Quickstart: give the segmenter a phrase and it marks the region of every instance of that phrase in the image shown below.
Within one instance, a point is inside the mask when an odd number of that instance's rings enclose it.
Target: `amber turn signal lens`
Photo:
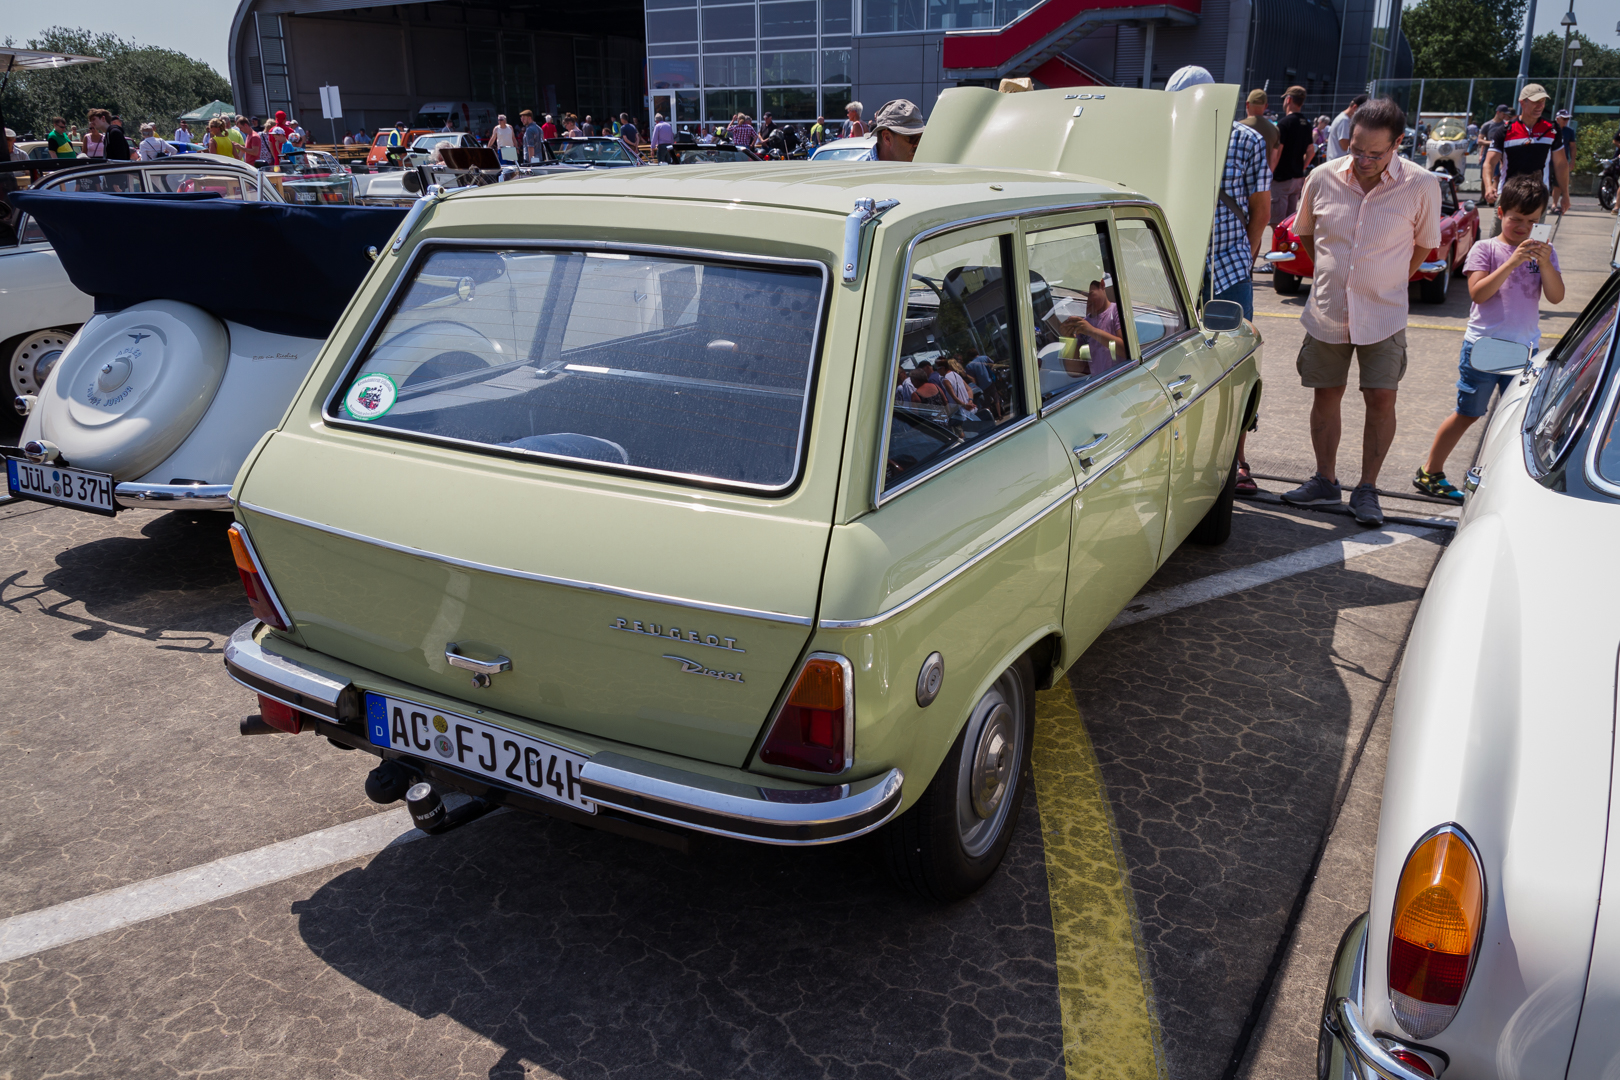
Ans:
[[[268,582],[257,562],[250,543],[239,524],[232,524],[228,530],[228,536],[235,564],[249,601],[254,616],[272,628],[283,631],[291,630],[290,620],[284,615],[281,606],[270,589]]]
[[[1449,1025],[1461,1003],[1472,970],[1485,912],[1484,880],[1476,854],[1461,830],[1448,824],[1420,843],[1408,858],[1397,886],[1390,946],[1388,980],[1392,1010],[1401,1027],[1415,1038],[1431,1038]]]
[[[836,773],[844,769],[851,748],[846,746],[848,687],[848,660],[818,653],[807,660],[786,702],[774,721],[760,750],[760,759],[769,764],[819,772]]]

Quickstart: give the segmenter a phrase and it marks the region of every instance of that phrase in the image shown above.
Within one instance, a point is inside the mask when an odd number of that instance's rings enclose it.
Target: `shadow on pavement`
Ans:
[[[505,1050],[490,1077],[516,1080],[529,1062],[569,1080],[590,1077],[867,1077],[976,1076],[1062,1077],[1063,1059],[1053,943],[1039,827],[1031,794],[1004,866],[979,895],[951,907],[938,908],[900,893],[887,882],[869,842],[791,851],[715,840],[687,856],[562,823],[512,813],[466,830],[384,851],[367,866],[338,876],[294,908],[306,946],[341,974],[422,1018],[443,1014]]]
[[[1096,750],[1131,878],[1171,1078],[1178,1080],[1217,1080],[1225,1074],[1245,1029],[1335,806],[1341,766],[1358,745],[1372,716],[1371,701],[1393,675],[1396,652],[1411,616],[1410,606],[1423,589],[1353,570],[1353,564],[1305,574],[1109,633],[1099,640],[1071,673],[1080,709]],[[1379,609],[1356,617],[1345,621],[1346,609]]]
[[[52,544],[62,544],[61,533],[67,533],[66,544],[55,556],[55,566],[40,578],[23,568],[0,566],[0,608],[16,612],[32,607],[51,617],[83,625],[73,637],[91,641],[111,632],[156,640],[166,632],[228,634],[250,616],[225,535],[232,516],[220,511],[170,512],[149,517],[137,536],[104,534],[116,526],[102,517],[50,507]],[[167,648],[187,648],[178,641]]]

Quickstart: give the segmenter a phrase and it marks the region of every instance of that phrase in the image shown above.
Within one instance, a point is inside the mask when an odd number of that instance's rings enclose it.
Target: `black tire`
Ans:
[[[1447,271],[1438,274],[1431,280],[1421,280],[1418,284],[1418,289],[1421,300],[1429,304],[1442,304],[1446,300],[1453,275],[1451,271],[1452,265],[1455,261],[1455,246],[1446,252]]]
[[[1008,668],[974,706],[951,748],[918,802],[883,830],[886,863],[896,883],[931,900],[946,904],[971,895],[986,883],[1002,861],[1015,829],[1030,780],[1034,717],[1034,687],[1031,663],[1026,655]],[[973,771],[971,759],[965,765],[963,756],[975,754],[991,721],[997,724],[989,733],[1014,731],[1019,742],[1014,759],[1003,759],[1016,770],[1009,776],[1001,772],[1001,793],[988,817],[974,804],[967,780]],[[974,824],[964,833],[964,820]]]
[[[1620,179],[1612,175],[1606,175],[1600,179],[1597,193],[1600,205],[1605,211],[1613,210],[1615,206],[1617,187],[1620,187]]]
[[[1225,543],[1231,536],[1237,474],[1237,461],[1235,455],[1225,485],[1214,503],[1204,517],[1188,536],[1189,541],[1198,545],[1213,546]]]
[[[1302,278],[1298,275],[1283,272],[1279,270],[1273,270],[1273,283],[1275,292],[1280,295],[1297,295],[1301,290]]]

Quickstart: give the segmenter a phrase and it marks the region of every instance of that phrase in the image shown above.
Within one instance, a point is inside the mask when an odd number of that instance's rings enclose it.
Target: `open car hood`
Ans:
[[[1239,87],[1226,84],[1206,84],[1176,92],[1109,87],[1048,90],[1005,94],[982,87],[956,87],[941,92],[916,155],[915,161],[1062,172],[1118,184],[1148,197],[1162,207],[1171,229],[1188,286],[1195,291],[1200,283]]]

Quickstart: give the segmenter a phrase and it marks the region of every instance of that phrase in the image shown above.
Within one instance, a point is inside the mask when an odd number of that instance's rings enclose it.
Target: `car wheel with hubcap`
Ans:
[[[1034,706],[1032,668],[1026,656],[1007,669],[978,700],[941,766],[917,803],[885,829],[887,863],[897,882],[931,899],[947,903],[972,894],[990,878],[1003,858],[1016,826],[1029,779]]]
[[[13,391],[17,395],[38,394],[51,370],[72,338],[74,331],[63,329],[48,329],[34,332],[23,336],[12,351],[9,361],[9,369]]]

